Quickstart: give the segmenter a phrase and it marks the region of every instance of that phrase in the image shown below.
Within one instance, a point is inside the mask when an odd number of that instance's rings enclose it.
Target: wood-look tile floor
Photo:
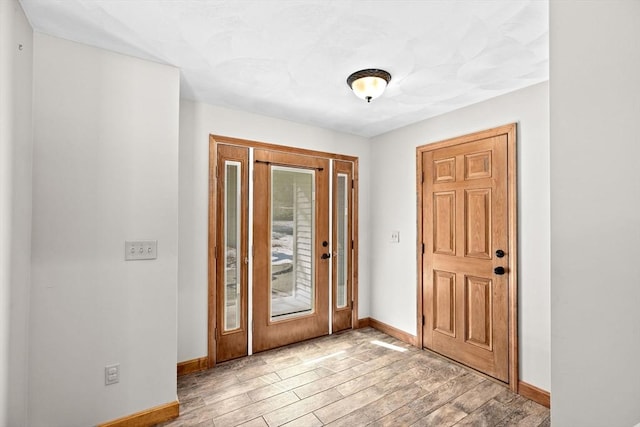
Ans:
[[[365,328],[324,337],[219,364],[212,370],[183,376],[178,379],[178,395],[180,403],[180,417],[161,426],[298,426],[309,427],[326,425],[335,426],[544,426],[550,425],[548,409],[512,392],[505,387],[430,352],[417,349],[374,329]]]

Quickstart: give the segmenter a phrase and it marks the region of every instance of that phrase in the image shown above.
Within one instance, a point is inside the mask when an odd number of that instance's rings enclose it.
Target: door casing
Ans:
[[[279,145],[218,135],[209,134],[209,188],[208,255],[208,294],[207,298],[208,304],[207,359],[206,368],[213,368],[216,363],[216,328],[217,314],[216,259],[217,219],[216,192],[217,184],[216,169],[218,148],[220,144],[244,147],[256,149],[264,149],[286,153],[320,157],[328,159],[349,162],[353,162],[352,227],[353,244],[352,255],[352,272],[351,276],[352,282],[352,328],[358,327],[358,196],[358,158],[351,156]]]
[[[423,320],[427,310],[423,305],[423,238],[424,202],[423,198],[424,176],[428,171],[423,170],[422,156],[424,152],[444,148],[501,135],[507,135],[507,179],[508,233],[509,237],[508,242],[509,259],[508,270],[508,317],[508,343],[509,378],[508,385],[510,389],[517,393],[519,380],[518,349],[518,335],[517,316],[518,312],[517,279],[517,192],[516,167],[517,163],[516,154],[516,123],[502,126],[421,146],[416,149],[417,174],[416,178],[417,186],[417,275],[418,279],[417,288],[417,340],[419,348],[423,348]]]

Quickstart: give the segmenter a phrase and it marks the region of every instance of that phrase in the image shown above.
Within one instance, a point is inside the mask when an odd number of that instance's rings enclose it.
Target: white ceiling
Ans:
[[[181,97],[370,137],[548,79],[548,0],[389,1],[333,0],[228,1],[220,0],[20,0],[34,29],[44,33],[175,66],[181,69]],[[349,74],[362,68],[383,68],[393,76],[385,95],[367,104],[352,93],[345,82]]]

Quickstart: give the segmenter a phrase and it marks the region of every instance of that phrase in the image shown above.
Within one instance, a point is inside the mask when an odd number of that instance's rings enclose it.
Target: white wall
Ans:
[[[32,129],[32,118],[33,32],[20,6],[17,1],[1,1],[0,6],[0,123],[2,146],[0,157],[2,203],[0,209],[2,245],[0,250],[1,256],[2,285],[0,285],[0,312],[2,317],[0,331],[0,425],[15,426],[26,425],[28,322],[30,279],[31,213],[31,160],[33,140]]]
[[[375,189],[371,201],[371,316],[412,334],[416,334],[417,267],[416,262],[416,147],[449,138],[514,122],[518,123],[517,134],[519,235],[519,323],[520,345],[520,380],[550,391],[550,329],[549,154],[548,83],[545,82],[400,129],[372,139],[371,188]],[[400,230],[400,244],[390,243],[391,230]]]
[[[370,254],[369,225],[370,176],[369,159],[369,144],[367,139],[310,126],[213,106],[182,99],[180,106],[180,223],[178,335],[178,360],[183,361],[206,356],[207,352],[207,272],[208,204],[208,170],[209,134],[214,134],[359,157],[359,227],[360,231],[359,276],[359,318],[369,317],[369,258]]]
[[[0,425],[7,425],[9,416],[9,377],[10,373],[9,360],[10,318],[10,299],[11,291],[10,287],[11,263],[10,249],[11,245],[12,179],[11,173],[13,144],[12,126],[13,114],[12,92],[13,66],[13,5],[9,2],[0,2]]]
[[[630,0],[604,2],[552,1],[550,9],[551,37],[551,194],[552,260],[551,269],[552,291],[552,424],[559,426],[629,426],[640,423],[640,267],[638,252],[640,237],[640,177],[639,171],[640,143],[640,2]]]
[[[176,400],[176,330],[177,312],[179,71],[174,68],[35,33],[34,85],[33,226],[29,398],[30,426],[89,426]],[[124,262],[124,243],[126,239],[158,239],[158,260]],[[120,384],[104,386],[104,366],[120,362],[121,370]]]

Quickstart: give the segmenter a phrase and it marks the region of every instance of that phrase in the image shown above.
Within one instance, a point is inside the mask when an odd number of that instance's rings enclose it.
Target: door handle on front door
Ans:
[[[501,266],[494,268],[494,273],[497,275],[501,275],[505,274],[505,268]]]
[[[328,259],[332,256],[331,255],[330,253],[324,253],[326,254],[322,254],[321,259]]]

